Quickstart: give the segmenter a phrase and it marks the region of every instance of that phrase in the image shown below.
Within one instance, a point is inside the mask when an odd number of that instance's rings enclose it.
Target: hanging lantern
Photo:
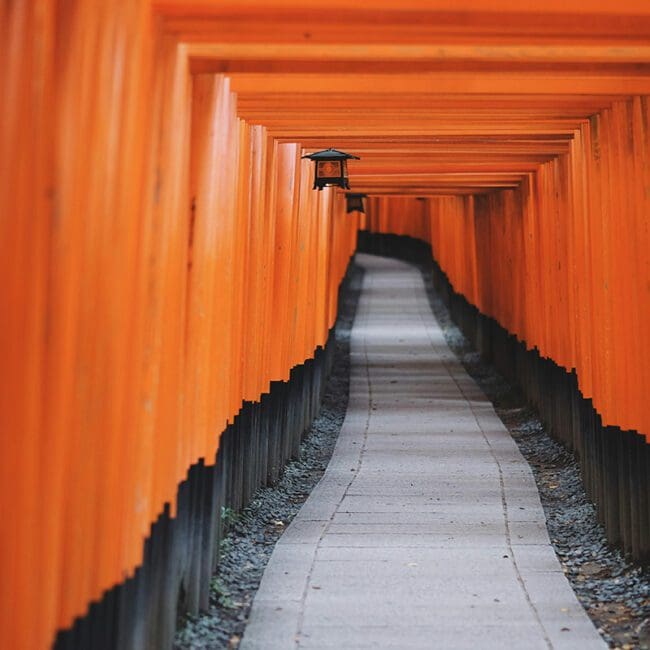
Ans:
[[[322,190],[324,187],[333,186],[349,189],[347,166],[347,159],[359,159],[358,157],[350,154],[333,149],[328,149],[311,154],[302,156],[315,162],[315,168],[314,189]]]
[[[355,211],[365,214],[364,198],[368,198],[366,194],[358,193],[346,193],[346,211],[348,214]]]

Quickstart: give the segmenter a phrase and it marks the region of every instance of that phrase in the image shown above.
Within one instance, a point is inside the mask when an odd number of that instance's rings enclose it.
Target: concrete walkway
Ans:
[[[532,472],[488,401],[450,351],[431,312],[419,272],[401,262],[360,254],[357,259],[366,269],[364,287],[352,335],[352,369],[350,402],[340,438],[324,477],[278,543],[264,575],[241,647],[245,650],[352,648],[557,649],[577,650],[606,647],[576,599],[550,545]]]

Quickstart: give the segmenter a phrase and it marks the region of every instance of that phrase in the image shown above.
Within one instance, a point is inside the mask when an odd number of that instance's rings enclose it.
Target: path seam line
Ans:
[[[365,362],[365,371],[368,393],[368,403],[363,435],[363,441],[359,453],[356,470],[350,479],[342,495],[329,518],[315,545],[314,552],[303,591],[294,642],[295,647],[299,647],[302,633],[306,600],[316,560],[321,543],[327,533],[340,506],[346,497],[351,486],[359,472],[367,444],[373,401],[367,347],[367,334],[363,334],[363,350]],[[364,318],[364,326],[369,323],[370,306],[372,301],[372,292],[368,291],[365,309],[362,313]],[[361,290],[361,299],[359,307],[363,305],[364,291],[372,287],[372,279],[369,274],[365,274]],[[353,338],[353,332],[355,327],[356,317],[351,329],[350,344],[350,352],[352,352]],[[367,327],[361,331],[367,332]],[[366,281],[370,286],[366,288]],[[350,366],[352,371],[352,359]]]
[[[439,353],[432,338],[424,315],[420,307],[420,301],[416,300],[419,314],[423,324],[432,349],[467,403],[484,440],[498,469],[503,513],[506,532],[506,542],[510,557],[518,582],[530,609],[543,634],[544,640],[549,650],[553,650],[553,645],[539,613],[531,598],[515,557],[512,541],[503,473],[501,465],[475,411],[472,399],[468,397],[452,371],[444,356]],[[427,300],[426,304],[429,308],[427,315],[435,318]],[[422,288],[425,292],[426,298],[426,289],[422,281]],[[456,360],[458,364],[462,366],[460,360]],[[417,292],[414,287],[414,291],[417,299]]]

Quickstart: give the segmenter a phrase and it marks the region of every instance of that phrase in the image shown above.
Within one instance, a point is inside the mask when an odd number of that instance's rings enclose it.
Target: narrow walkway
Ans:
[[[366,269],[364,287],[352,335],[352,370],[350,403],[342,431],[326,474],[278,543],[263,578],[241,648],[245,650],[268,650],[298,648],[454,648],[591,649],[606,647],[576,599],[550,545],[532,472],[488,401],[450,351],[431,312],[419,272],[402,262],[360,254],[357,259]]]

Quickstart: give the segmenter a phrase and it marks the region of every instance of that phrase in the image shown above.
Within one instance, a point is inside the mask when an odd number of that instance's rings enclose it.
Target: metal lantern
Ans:
[[[346,193],[346,210],[348,214],[355,211],[365,214],[364,198],[368,198],[366,194],[358,193]]]
[[[325,187],[330,186],[340,187],[344,189],[350,189],[349,185],[347,167],[347,160],[352,159],[359,159],[358,157],[350,154],[333,149],[325,150],[303,156],[315,162],[315,176],[313,189],[321,190]]]

